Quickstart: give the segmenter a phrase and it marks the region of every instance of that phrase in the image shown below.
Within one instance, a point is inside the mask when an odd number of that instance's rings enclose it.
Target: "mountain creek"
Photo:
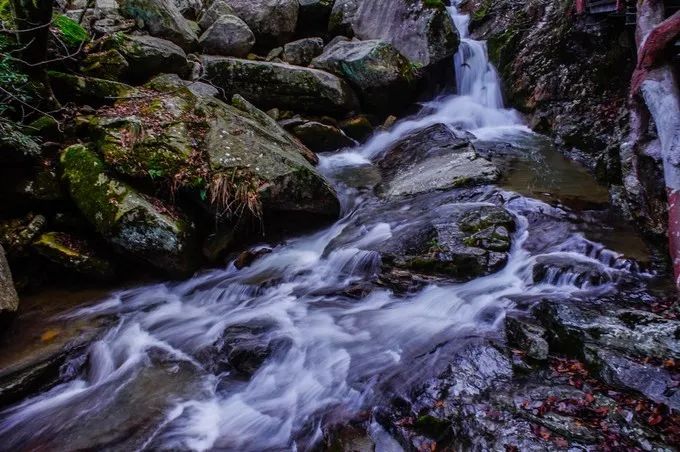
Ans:
[[[485,40],[479,2],[456,1],[443,9],[459,40],[448,79],[456,81],[453,93],[430,86],[432,95],[407,105],[407,112],[360,138],[338,129],[342,145],[304,140],[312,126],[298,118],[277,120],[257,109],[267,107],[267,89],[251,91],[238,78],[266,77],[288,63],[257,71],[247,66],[268,63],[217,56],[204,57],[201,63],[214,83],[236,91],[231,106],[216,100],[208,85],[186,83],[178,76],[159,76],[133,92],[134,100],[93,108],[78,123],[106,137],[91,146],[73,142],[60,153],[60,172],[77,207],[109,245],[134,257],[138,267],[126,279],[104,278],[93,262],[66,285],[53,283],[22,293],[19,307],[0,339],[0,451],[164,450],[269,451],[627,450],[676,451],[680,442],[680,323],[676,287],[665,248],[612,201],[612,190],[535,119],[505,103],[504,75]],[[214,176],[182,167],[197,156],[180,148],[197,136],[210,138],[210,170],[255,153],[273,154],[266,173],[255,159],[247,171],[262,172],[254,190],[263,194],[261,206],[246,186],[243,211],[264,212],[259,222],[289,226],[264,238],[234,238],[221,263],[195,269],[180,214],[135,191],[141,174],[174,171],[185,185],[176,193],[215,215],[205,196],[193,181]],[[367,87],[357,99],[343,92],[345,82],[328,82],[323,71],[304,68],[312,74],[305,84],[323,83],[324,96],[310,100],[300,91],[283,99],[310,110],[353,111],[355,102],[379,112],[405,92]],[[182,157],[168,165],[151,151],[138,161],[129,160],[129,142],[146,143],[155,132],[174,137],[163,150]],[[244,41],[274,39],[272,28],[258,29],[244,18],[250,29]],[[112,199],[91,216],[92,205],[103,185]],[[312,66],[333,72],[333,52],[324,52]],[[244,140],[215,156],[227,133]],[[240,168],[218,182],[247,185]],[[170,122],[156,125],[144,109],[164,111]],[[242,20],[220,18],[216,23],[240,28]],[[224,42],[200,37],[204,50]],[[231,209],[238,199],[230,191],[224,209]],[[165,93],[160,102],[145,99],[156,91]],[[135,218],[154,229],[152,240]],[[164,278],[144,267],[167,269]]]

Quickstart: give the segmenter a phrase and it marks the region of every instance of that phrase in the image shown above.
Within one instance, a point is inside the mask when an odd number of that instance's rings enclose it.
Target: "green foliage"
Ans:
[[[87,31],[75,21],[64,15],[54,15],[52,25],[59,33],[62,40],[70,47],[77,47],[84,43],[89,39],[89,35]]]
[[[445,7],[444,1],[440,0],[422,0],[423,4],[425,7],[434,8],[441,8]]]
[[[0,35],[0,115],[11,108],[13,101],[30,102],[30,96],[28,86],[29,78],[17,65],[11,56],[11,52],[16,46],[15,42],[4,35]]]
[[[14,21],[12,8],[10,0],[0,0],[0,21],[5,27],[10,29],[14,28]]]

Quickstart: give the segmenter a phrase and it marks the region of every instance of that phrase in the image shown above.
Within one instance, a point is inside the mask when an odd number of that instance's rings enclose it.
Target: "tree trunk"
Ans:
[[[662,0],[641,0],[638,4],[638,16],[636,34],[638,49],[638,61],[631,83],[631,136],[637,148],[642,146],[649,123],[649,115],[654,120],[660,145],[663,168],[668,200],[668,227],[669,249],[674,271],[676,285],[680,290],[680,95],[672,69],[666,57],[668,47],[680,33],[680,11],[664,21],[664,5]]]
[[[21,53],[23,60],[30,65],[34,65],[39,64],[46,59],[49,31],[49,24],[51,23],[53,10],[53,0],[10,0],[17,31],[17,36],[18,42],[23,49]]]

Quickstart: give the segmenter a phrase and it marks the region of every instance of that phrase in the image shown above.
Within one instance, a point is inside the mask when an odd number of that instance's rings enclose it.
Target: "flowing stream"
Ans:
[[[646,279],[635,263],[587,236],[587,225],[575,228],[562,207],[496,187],[478,190],[466,203],[485,207],[500,197],[518,222],[507,265],[497,273],[465,283],[438,282],[407,295],[399,295],[379,286],[356,297],[348,294],[354,286],[374,279],[380,270],[380,257],[372,247],[391,238],[404,223],[380,217],[376,195],[346,180],[361,179],[386,148],[409,133],[437,123],[467,130],[485,142],[536,143],[516,112],[503,108],[499,78],[487,58],[485,43],[467,38],[467,18],[452,7],[450,13],[464,40],[455,59],[458,95],[434,100],[423,107],[422,112],[373,137],[366,145],[322,158],[321,168],[335,183],[344,205],[344,217],[324,231],[282,243],[248,267],[238,270],[232,265],[202,273],[183,283],[154,285],[115,293],[97,305],[71,312],[66,319],[113,318],[108,329],[62,372],[62,383],[0,414],[0,450],[75,450],[107,448],[117,450],[226,450],[235,451],[308,450],[320,441],[325,426],[353,419],[408,384],[435,371],[455,346],[472,337],[498,336],[506,310],[543,296],[571,298],[586,293],[606,293],[616,290],[616,281],[622,278]],[[540,255],[550,255],[595,265],[611,277],[609,282],[594,286],[577,282],[575,273],[553,271],[540,281],[534,281],[532,270]],[[264,356],[251,376],[238,375],[224,365],[225,355],[239,353],[234,341]],[[380,452],[400,450],[398,444],[374,421],[368,431]],[[402,203],[400,210],[418,216],[418,204]],[[435,208],[444,217],[456,204],[442,203]],[[357,215],[368,215],[362,227],[350,227]],[[538,213],[551,219],[536,222]]]

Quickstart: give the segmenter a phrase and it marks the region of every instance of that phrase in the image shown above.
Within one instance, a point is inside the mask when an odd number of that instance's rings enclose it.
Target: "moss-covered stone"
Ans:
[[[118,50],[111,49],[106,51],[89,54],[85,59],[81,67],[81,72],[86,75],[103,79],[112,80],[119,80],[125,76],[130,66],[124,56]]]
[[[340,41],[333,45],[325,48],[323,53],[312,61],[311,67],[324,70],[340,76],[349,81],[359,94],[365,109],[379,113],[389,113],[411,103],[415,94],[415,87],[414,82],[417,77],[417,72],[407,59],[396,50],[391,44],[377,40],[367,41]]]
[[[142,194],[123,182],[109,177],[103,162],[93,151],[82,145],[73,145],[63,151],[60,160],[65,180],[68,186],[70,194],[80,211],[102,236],[120,250],[147,262],[161,270],[173,274],[185,274],[194,270],[197,266],[196,247],[193,240],[193,225],[186,220],[184,215],[157,199]]]
[[[114,275],[114,269],[111,263],[107,260],[100,256],[98,252],[86,241],[66,233],[60,232],[48,232],[41,235],[33,244],[33,248],[42,256],[51,262],[70,271],[87,276],[102,280],[106,280],[111,279]]]
[[[117,99],[124,96],[129,95],[134,91],[134,88],[118,82],[91,77],[85,77],[73,75],[55,71],[49,71],[48,75],[54,91],[58,98],[65,101],[76,101],[84,103],[93,103],[97,105],[103,104],[112,103]]]
[[[79,47],[89,40],[89,34],[82,26],[72,19],[64,15],[56,14],[53,18],[51,26],[58,32],[60,40],[70,47]]]
[[[119,0],[121,11],[127,16],[142,22],[151,35],[168,40],[189,51],[197,47],[198,39],[195,31],[186,19],[182,15],[176,6],[174,2],[161,0]]]

